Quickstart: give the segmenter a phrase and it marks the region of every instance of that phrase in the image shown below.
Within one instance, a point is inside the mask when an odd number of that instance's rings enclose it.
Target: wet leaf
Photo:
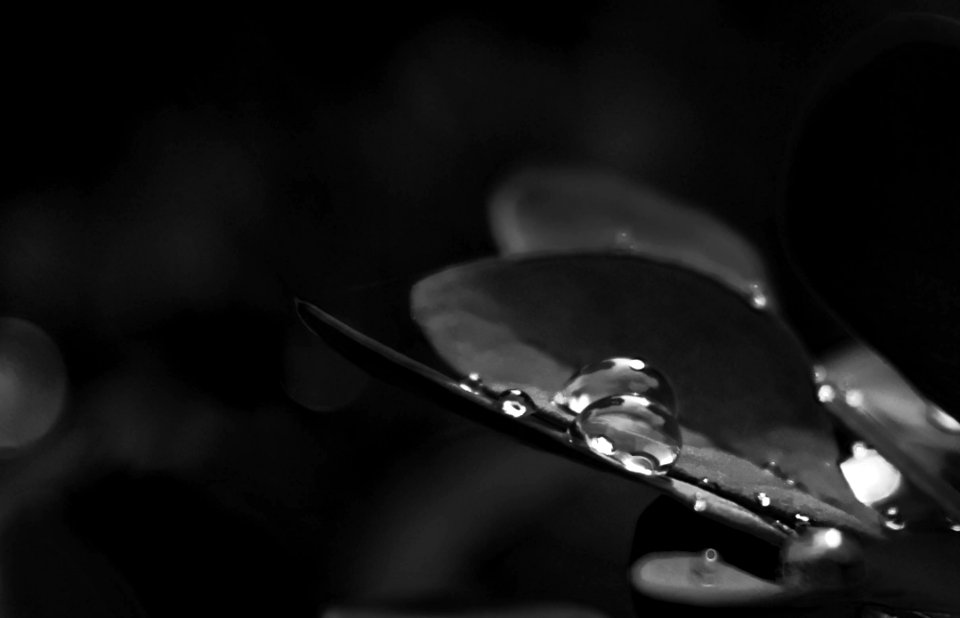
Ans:
[[[751,244],[719,219],[646,186],[634,183],[613,173],[569,168],[533,168],[518,173],[502,184],[491,198],[488,210],[493,236],[502,254],[541,252],[572,252],[585,250],[604,249],[636,253],[674,262],[742,287],[755,283],[766,283],[767,277],[763,262]]]
[[[582,255],[484,261],[443,271],[418,283],[412,291],[412,313],[441,357],[463,376],[475,371],[496,389],[520,388],[527,391],[541,407],[547,407],[552,396],[580,366],[615,356],[639,356],[667,375],[677,395],[680,424],[707,437],[712,443],[761,465],[774,460],[784,472],[819,497],[869,520],[873,517],[856,501],[837,468],[838,453],[829,420],[813,394],[811,365],[798,341],[771,313],[753,308],[744,297],[722,284],[679,267],[632,256]]]
[[[788,521],[798,509],[809,515],[812,521],[853,530],[860,534],[879,535],[876,521],[863,521],[802,491],[760,467],[719,449],[690,447],[685,448],[673,471],[675,478],[652,481],[626,472],[584,452],[571,448],[563,437],[538,431],[536,427],[518,422],[500,413],[495,402],[464,392],[457,380],[400,353],[357,331],[310,303],[298,299],[296,307],[301,318],[309,328],[339,352],[379,379],[416,393],[446,411],[456,413],[520,440],[526,444],[604,471],[627,476],[633,480],[648,483],[692,509],[775,544],[779,544],[790,532],[774,523],[778,517]],[[770,497],[770,507],[758,509],[755,494],[759,487]],[[754,510],[764,511],[759,516]],[[541,404],[547,405],[540,395]]]

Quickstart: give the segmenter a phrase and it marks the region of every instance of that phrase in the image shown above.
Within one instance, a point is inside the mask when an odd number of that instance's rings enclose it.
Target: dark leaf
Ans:
[[[838,453],[830,422],[816,399],[811,377],[812,365],[796,338],[771,313],[752,307],[744,296],[717,282],[675,266],[629,256],[585,255],[485,261],[447,270],[421,281],[412,292],[413,314],[442,358],[463,375],[476,372],[495,389],[519,388],[527,391],[541,407],[549,407],[551,397],[580,366],[614,356],[639,356],[664,373],[672,383],[677,396],[680,422],[684,427],[707,437],[713,444],[762,465],[773,460],[791,478],[809,488],[815,495],[873,522],[876,517],[856,501],[837,468]]]

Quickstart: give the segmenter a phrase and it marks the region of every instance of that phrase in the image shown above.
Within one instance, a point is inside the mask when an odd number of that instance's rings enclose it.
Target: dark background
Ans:
[[[49,441],[6,462],[2,575],[13,604],[105,604],[121,613],[132,597],[152,615],[181,615],[186,610],[311,616],[329,603],[440,607],[547,600],[576,602],[622,616],[631,613],[625,573],[634,520],[651,496],[515,445],[345,368],[291,319],[288,292],[322,301],[494,251],[486,230],[485,201],[501,178],[527,163],[565,163],[614,169],[711,211],[753,240],[770,258],[789,316],[816,352],[839,340],[841,333],[798,288],[780,252],[774,225],[777,183],[794,122],[827,63],[856,33],[894,13],[916,10],[959,13],[947,2],[702,2],[581,3],[559,8],[485,5],[438,12],[413,8],[321,7],[298,14],[271,12],[204,14],[185,12],[11,15],[3,20],[0,143],[6,161],[0,179],[0,312],[32,319],[52,335],[63,351],[72,387],[66,418]],[[324,403],[349,403],[339,411],[321,411]]]

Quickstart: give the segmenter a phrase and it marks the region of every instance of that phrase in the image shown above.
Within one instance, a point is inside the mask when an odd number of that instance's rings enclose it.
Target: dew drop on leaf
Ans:
[[[646,397],[635,395],[624,395],[603,398],[586,407],[575,421],[576,428],[589,449],[599,455],[617,462],[626,470],[646,476],[659,476],[665,474],[674,465],[681,451],[680,429],[676,418],[670,410]]]
[[[515,418],[521,418],[530,414],[535,410],[534,403],[526,393],[519,389],[511,389],[501,394],[499,398],[499,402],[500,410],[508,416]]]

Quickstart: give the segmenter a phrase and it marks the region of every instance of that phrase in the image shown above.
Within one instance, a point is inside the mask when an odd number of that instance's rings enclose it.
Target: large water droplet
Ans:
[[[532,399],[524,391],[517,389],[512,389],[503,392],[499,397],[499,402],[500,410],[505,414],[514,418],[521,418],[533,413],[536,409]]]
[[[589,405],[576,419],[575,426],[587,446],[595,453],[618,463],[628,471],[648,476],[664,475],[674,464],[681,452],[681,438],[679,425],[676,418],[669,409],[643,396],[633,395],[622,395],[604,398]]]
[[[662,374],[639,358],[616,357],[591,364],[580,369],[555,396],[552,402],[579,415],[592,403],[611,396],[636,395],[645,397],[672,411],[675,409],[674,395],[671,388]]]
[[[940,408],[930,403],[927,408],[927,417],[929,422],[936,428],[946,433],[955,434],[960,433],[960,421]]]

